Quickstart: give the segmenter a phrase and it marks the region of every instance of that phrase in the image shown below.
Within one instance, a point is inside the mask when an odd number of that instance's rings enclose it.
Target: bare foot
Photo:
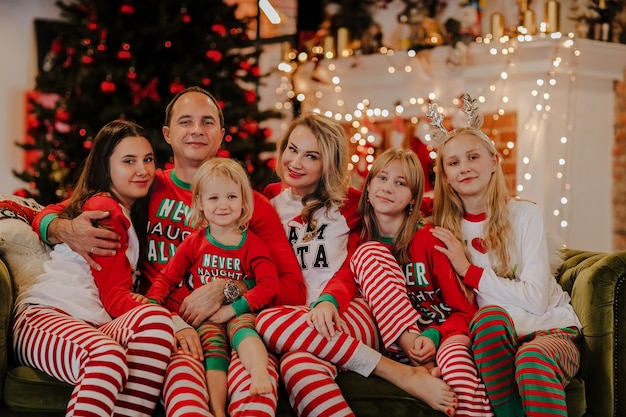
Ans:
[[[398,386],[413,396],[422,400],[434,409],[442,412],[451,417],[455,415],[456,409],[458,403],[456,395],[450,387],[442,380],[432,375],[428,369],[422,366],[416,367],[403,366],[402,376],[398,381]]]
[[[435,362],[429,362],[422,365],[429,371],[431,375],[437,378],[441,378],[442,377],[442,373],[440,367],[437,366]]]
[[[256,375],[251,375],[251,381],[249,391],[249,395],[260,395],[267,394],[271,393],[273,388],[271,379],[268,372],[264,372]]]
[[[440,367],[436,366],[434,368],[433,366],[430,370],[431,375],[437,378],[442,378],[442,372]]]

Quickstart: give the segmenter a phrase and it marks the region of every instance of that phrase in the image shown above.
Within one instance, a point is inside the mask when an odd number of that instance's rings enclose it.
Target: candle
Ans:
[[[535,12],[531,9],[527,9],[524,15],[523,25],[526,30],[527,35],[535,35],[536,33],[536,27]]]
[[[545,20],[547,24],[547,33],[555,33],[560,31],[560,27],[559,23],[560,17],[560,5],[558,1],[554,0],[548,0],[545,5]]]
[[[504,35],[504,18],[502,14],[498,13],[493,13],[491,17],[491,32],[493,39],[501,39]]]
[[[334,48],[334,38],[331,36],[326,36],[324,39],[324,53],[327,58],[333,58],[334,56],[335,49]]]
[[[337,57],[344,57],[348,56],[348,37],[349,33],[347,28],[342,27],[338,29],[337,34]]]

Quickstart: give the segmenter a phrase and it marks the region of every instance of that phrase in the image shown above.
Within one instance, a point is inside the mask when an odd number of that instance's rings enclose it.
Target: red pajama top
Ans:
[[[416,311],[420,313],[418,324],[421,329],[432,328],[439,330],[442,340],[449,336],[457,334],[469,335],[469,324],[478,307],[476,303],[470,303],[463,293],[454,271],[446,255],[436,250],[434,246],[445,246],[429,232],[433,226],[428,224],[420,227],[413,237],[410,244],[410,264],[400,266],[405,276],[408,296]],[[384,238],[383,243],[391,250],[391,240]]]
[[[243,232],[240,243],[236,246],[224,245],[216,241],[210,234],[209,228],[196,231],[188,236],[179,246],[174,257],[165,267],[153,282],[146,295],[160,303],[177,287],[181,285],[188,287],[191,291],[200,286],[218,279],[243,280],[255,280],[255,286],[234,303],[242,307],[234,308],[238,314],[251,311],[257,311],[266,306],[275,298],[278,288],[278,282],[276,266],[272,260],[268,248],[260,238],[250,232]]]

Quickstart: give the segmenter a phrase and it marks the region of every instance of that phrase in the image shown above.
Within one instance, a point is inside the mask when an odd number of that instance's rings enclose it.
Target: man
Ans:
[[[163,135],[172,148],[175,168],[171,170],[159,170],[156,175],[148,210],[148,226],[146,232],[146,251],[141,268],[143,285],[147,286],[174,254],[177,246],[192,230],[185,220],[191,204],[191,180],[202,163],[216,155],[225,132],[223,114],[215,98],[208,92],[198,87],[190,87],[175,95],[166,108]],[[187,415],[208,415],[208,397],[204,383],[204,371],[200,362],[202,351],[194,329],[188,328],[176,332],[179,352],[173,354],[167,372],[163,398],[168,417]],[[108,212],[86,212],[72,220],[58,219],[54,213],[58,212],[61,204],[45,208],[32,225],[48,243],[64,242],[86,259],[92,267],[98,269],[97,256],[111,256],[120,247],[115,234],[106,230],[93,227],[93,222],[106,217]],[[280,286],[274,305],[285,304],[301,305],[305,303],[305,287],[300,268],[277,215],[270,203],[255,191],[254,212],[249,228],[267,243],[277,264]],[[172,311],[177,311],[186,322],[195,327],[212,315],[225,302],[225,293],[231,299],[241,295],[247,288],[244,282],[235,282],[237,289],[226,288],[227,280],[218,280],[193,290],[182,284],[170,297],[166,306]],[[276,404],[276,393],[254,397],[248,395],[249,378],[238,358],[234,355],[229,371],[229,391],[231,399],[228,412],[233,417],[250,410],[263,414],[273,415]],[[272,360],[270,373],[277,383],[276,365]],[[195,360],[180,352],[189,353]]]

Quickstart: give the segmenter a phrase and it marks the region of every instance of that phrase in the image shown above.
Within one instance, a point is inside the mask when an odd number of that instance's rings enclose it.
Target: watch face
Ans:
[[[236,300],[240,297],[240,293],[239,289],[237,285],[231,282],[227,282],[224,288],[224,292],[225,300],[227,303],[231,303]]]

